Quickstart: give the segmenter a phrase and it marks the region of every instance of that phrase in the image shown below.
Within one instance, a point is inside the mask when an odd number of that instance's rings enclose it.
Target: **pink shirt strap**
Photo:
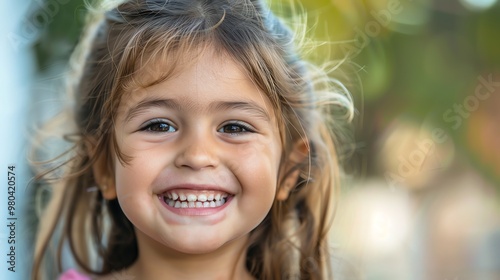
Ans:
[[[58,279],[59,280],[92,280],[89,277],[79,273],[75,270],[74,269],[70,269],[63,273]]]

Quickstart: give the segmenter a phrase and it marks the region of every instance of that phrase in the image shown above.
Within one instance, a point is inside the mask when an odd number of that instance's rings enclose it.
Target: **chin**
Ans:
[[[188,254],[205,254],[213,252],[219,249],[224,246],[224,243],[212,242],[204,241],[199,239],[195,242],[186,240],[184,240],[181,242],[177,243],[173,246],[171,248],[181,253]]]

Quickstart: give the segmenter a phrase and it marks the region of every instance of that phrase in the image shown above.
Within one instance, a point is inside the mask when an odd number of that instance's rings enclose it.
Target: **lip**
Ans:
[[[176,190],[184,190],[189,191],[189,190],[197,192],[208,191],[218,191],[227,193],[231,196],[234,196],[234,193],[226,188],[217,185],[203,184],[175,184],[177,185],[172,185],[158,190],[154,192],[158,195],[162,195],[165,193],[169,191]]]
[[[216,185],[206,184],[198,184],[185,183],[181,184],[176,184],[172,185],[162,188],[155,192],[159,200],[163,207],[172,212],[178,215],[185,216],[207,216],[216,214],[224,210],[231,202],[235,194],[231,191],[224,187]],[[224,192],[228,194],[226,202],[222,205],[218,207],[208,208],[176,208],[168,205],[163,199],[163,195],[168,192],[175,190],[189,192],[189,191],[196,192]]]
[[[164,201],[163,196],[162,194],[158,194],[157,196],[159,200],[163,207],[164,207],[168,210],[176,214],[186,216],[207,216],[215,214],[220,212],[224,210],[232,201],[234,197],[233,195],[228,196],[226,202],[222,205],[218,207],[208,208],[176,208],[169,205]]]

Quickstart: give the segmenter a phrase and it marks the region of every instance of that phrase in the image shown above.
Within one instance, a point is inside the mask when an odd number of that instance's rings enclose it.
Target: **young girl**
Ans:
[[[327,238],[339,173],[334,146],[331,118],[338,109],[352,113],[350,101],[342,86],[305,63],[293,49],[293,35],[261,2],[252,0],[129,0],[106,12],[100,21],[87,31],[87,40],[83,40],[80,47],[87,50],[81,56],[84,60],[75,89],[76,107],[74,111],[77,131],[72,132],[74,143],[70,160],[51,172],[66,168],[64,180],[53,185],[52,199],[45,213],[37,242],[33,270],[33,279],[55,278],[57,273],[63,279],[332,279]],[[69,252],[77,267],[69,271],[64,260]],[[56,254],[51,254],[51,247],[57,239]],[[50,266],[55,257],[57,264],[55,271]]]

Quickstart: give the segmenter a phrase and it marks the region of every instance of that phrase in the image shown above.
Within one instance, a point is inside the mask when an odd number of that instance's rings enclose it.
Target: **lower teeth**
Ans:
[[[172,207],[177,208],[213,208],[221,206],[225,204],[226,200],[225,198],[221,198],[221,200],[211,201],[199,202],[201,201],[189,201],[191,202],[183,201],[173,200],[164,196],[163,199],[166,204]]]

